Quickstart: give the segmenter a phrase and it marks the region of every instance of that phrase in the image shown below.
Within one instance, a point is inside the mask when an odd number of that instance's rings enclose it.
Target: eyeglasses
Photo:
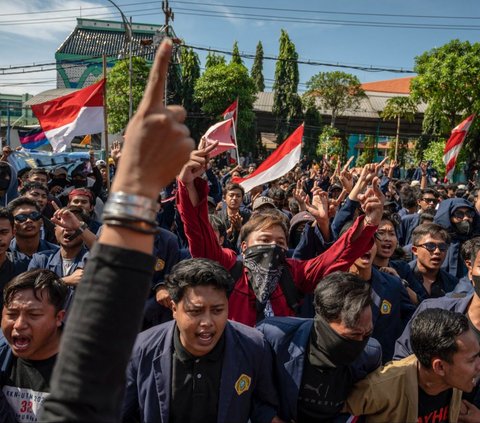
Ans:
[[[441,251],[439,252],[444,252],[448,250],[449,246],[449,244],[442,242],[443,243],[426,242],[428,243],[421,244],[416,247],[421,247],[425,248],[428,252],[433,253],[437,248]]]
[[[28,214],[24,213],[14,216],[14,220],[20,223],[26,222],[28,218],[29,219],[33,221],[37,221],[40,220],[42,216],[40,212],[36,211],[34,211]]]
[[[437,204],[438,202],[438,200],[434,198],[422,198],[423,201],[430,204]]]
[[[476,214],[474,210],[469,209],[469,210],[464,211],[460,210],[456,210],[452,213],[452,217],[459,219],[464,219],[465,217],[470,218],[474,218],[475,214]]]

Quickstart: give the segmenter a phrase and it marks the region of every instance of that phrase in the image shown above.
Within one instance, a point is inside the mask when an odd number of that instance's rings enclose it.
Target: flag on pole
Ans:
[[[302,124],[251,174],[245,178],[234,178],[232,182],[240,183],[246,192],[257,186],[262,185],[268,182],[272,181],[281,177],[294,168],[296,164],[300,161],[301,153],[301,147],[304,130],[304,125]]]
[[[35,149],[39,147],[48,143],[48,140],[46,136],[41,127],[40,127],[25,131],[23,130],[18,130],[19,139],[22,147],[28,149]]]
[[[39,104],[32,106],[32,110],[38,119],[41,126],[44,132],[51,144],[54,152],[59,152],[64,151],[70,144],[72,139],[76,136],[99,133],[104,130],[104,100],[103,96],[105,79],[102,80],[90,86],[70,94]]]
[[[83,146],[87,145],[91,145],[91,135],[89,134],[85,136],[82,140],[79,145]]]
[[[445,180],[451,180],[453,176],[454,171],[457,158],[467,134],[475,116],[472,114],[453,129],[450,137],[447,141],[444,151],[443,160],[446,166]]]
[[[237,121],[238,107],[238,97],[222,114],[224,120],[229,120],[227,119],[233,118],[234,121],[236,126]]]
[[[215,149],[210,153],[210,157],[214,157],[226,151],[236,147],[234,135],[233,130],[234,123],[232,118],[219,122],[209,128],[206,132],[202,138],[205,139],[207,146],[211,144],[216,141],[220,142]]]

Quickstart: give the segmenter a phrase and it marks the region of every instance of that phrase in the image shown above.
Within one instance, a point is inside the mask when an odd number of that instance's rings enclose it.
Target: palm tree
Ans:
[[[398,97],[393,97],[387,100],[386,106],[380,115],[385,120],[391,120],[396,119],[397,121],[396,135],[395,148],[395,153],[394,158],[396,162],[398,158],[398,149],[400,133],[400,123],[402,118],[409,122],[413,122],[415,118],[415,114],[417,110],[417,103],[411,97],[405,96],[396,96]]]

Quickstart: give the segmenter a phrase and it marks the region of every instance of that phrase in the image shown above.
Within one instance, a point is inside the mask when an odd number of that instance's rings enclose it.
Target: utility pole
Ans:
[[[173,22],[174,20],[174,13],[170,7],[169,6],[168,0],[163,0],[162,3],[162,9],[164,13],[165,17],[165,22],[166,32],[168,36],[167,27],[168,29],[170,18]]]

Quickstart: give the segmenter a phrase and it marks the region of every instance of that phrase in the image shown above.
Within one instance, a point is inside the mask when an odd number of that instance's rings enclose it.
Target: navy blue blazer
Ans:
[[[280,404],[279,417],[286,421],[294,421],[297,417],[297,402],[303,374],[306,350],[313,324],[313,319],[306,319],[291,317],[274,317],[263,320],[256,328],[262,332],[274,351],[275,355],[275,366],[276,376],[280,392]],[[380,345],[375,339],[370,338],[363,352],[350,366],[354,382],[361,380],[381,365],[381,358],[382,354]]]
[[[269,422],[277,413],[278,399],[273,380],[273,368],[271,351],[260,331],[230,320],[225,327],[225,345],[220,386],[217,423],[240,423]],[[127,371],[127,384],[122,413],[122,422],[168,423],[171,392],[172,350],[175,322],[171,321],[149,329],[138,336]],[[250,379],[250,385],[248,389],[238,393],[235,385],[241,378],[246,376]]]

